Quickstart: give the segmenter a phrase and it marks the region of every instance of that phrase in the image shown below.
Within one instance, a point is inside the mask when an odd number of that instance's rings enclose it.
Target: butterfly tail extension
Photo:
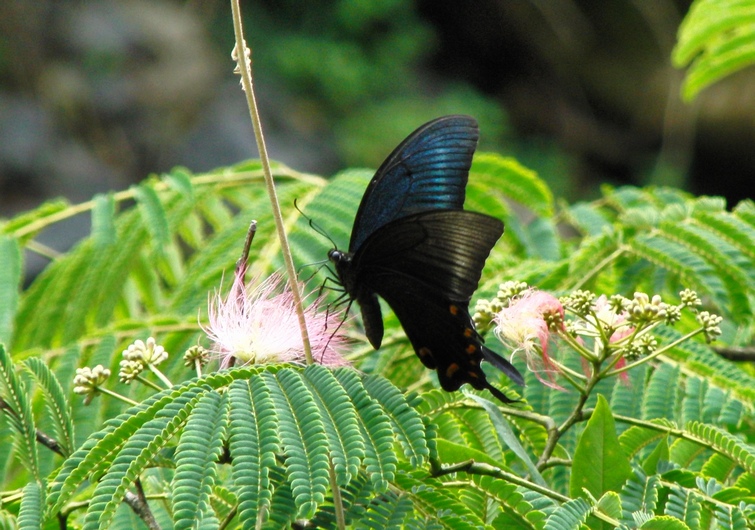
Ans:
[[[485,380],[485,387],[499,400],[505,404],[509,404],[518,402],[521,400],[515,400],[508,397],[500,390]]]
[[[525,385],[524,379],[520,372],[507,360],[495,352],[484,346],[482,346],[481,350],[484,359],[500,370],[515,383],[521,386]]]

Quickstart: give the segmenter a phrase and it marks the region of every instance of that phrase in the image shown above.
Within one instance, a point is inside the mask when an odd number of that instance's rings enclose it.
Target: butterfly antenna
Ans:
[[[316,223],[299,208],[297,202],[298,199],[294,199],[294,205],[295,209],[306,219],[309,225],[314,231],[327,239],[335,249],[337,246],[333,239]]]

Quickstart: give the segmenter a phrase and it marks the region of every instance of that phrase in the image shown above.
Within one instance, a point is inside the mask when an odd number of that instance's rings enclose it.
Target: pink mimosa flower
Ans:
[[[554,382],[555,375],[558,371],[548,354],[548,346],[551,335],[546,315],[559,316],[563,322],[564,310],[562,305],[556,297],[542,291],[530,290],[523,293],[520,298],[512,301],[510,306],[500,311],[495,318],[496,325],[495,334],[503,343],[513,349],[512,355],[520,351],[524,353],[529,369],[534,372],[540,381],[553,388],[562,388]],[[545,374],[548,380],[544,379],[541,374]]]
[[[634,328],[626,323],[628,314],[624,311],[617,313],[611,308],[605,295],[602,295],[594,301],[594,311],[597,318],[598,322],[591,322],[594,324],[610,328],[614,330],[608,342],[615,343],[630,335],[634,332]]]
[[[246,363],[260,364],[269,363],[304,362],[305,358],[303,345],[292,293],[287,285],[282,288],[282,278],[275,274],[268,278],[251,291],[247,290],[242,274],[236,274],[228,296],[224,298],[217,293],[211,298],[209,306],[209,326],[203,329],[215,345],[215,351],[221,356],[221,369],[230,366],[233,359]],[[304,309],[314,362],[328,366],[341,366],[350,364],[340,354],[346,340],[344,335],[336,332],[342,323],[342,314],[338,312],[317,312],[322,300],[318,298]]]

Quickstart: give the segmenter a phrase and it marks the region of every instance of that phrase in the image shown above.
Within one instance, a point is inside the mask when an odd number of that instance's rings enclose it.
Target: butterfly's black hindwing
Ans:
[[[382,297],[394,311],[420,360],[429,368],[437,370],[440,383],[445,390],[453,392],[466,382],[478,389],[487,388],[499,399],[507,403],[513,401],[488,382],[480,366],[482,359],[490,362],[518,384],[523,384],[523,377],[508,361],[484,346],[469,314],[469,302],[478,285],[486,258],[503,232],[503,223],[491,216],[462,210],[468,173],[478,136],[476,120],[466,116],[450,116],[432,121],[415,131],[384,162],[368,186],[356,215],[348,253],[333,249],[329,254],[341,283],[351,299],[360,304],[367,337],[374,348],[379,348],[383,337],[383,325],[378,296]]]

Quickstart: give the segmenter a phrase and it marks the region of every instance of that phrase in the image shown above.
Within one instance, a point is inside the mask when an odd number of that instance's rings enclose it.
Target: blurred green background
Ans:
[[[689,2],[665,0],[548,1],[350,0],[269,0],[242,2],[259,99],[271,157],[300,170],[327,175],[348,166],[375,167],[406,134],[425,121],[446,113],[471,113],[481,122],[481,149],[512,155],[539,172],[558,196],[569,200],[594,198],[601,183],[670,184],[698,193],[726,195],[731,204],[750,195],[755,169],[755,74],[749,68],[704,91],[693,104],[682,103],[678,92],[683,73],[672,68],[669,57]],[[103,0],[95,1],[6,0],[0,3],[0,217],[7,217],[57,195],[79,202],[99,192],[124,188],[148,175],[180,164],[198,172],[257,156],[247,111],[230,56],[233,37],[228,1]],[[74,225],[70,233],[49,235],[60,249],[81,234]]]

